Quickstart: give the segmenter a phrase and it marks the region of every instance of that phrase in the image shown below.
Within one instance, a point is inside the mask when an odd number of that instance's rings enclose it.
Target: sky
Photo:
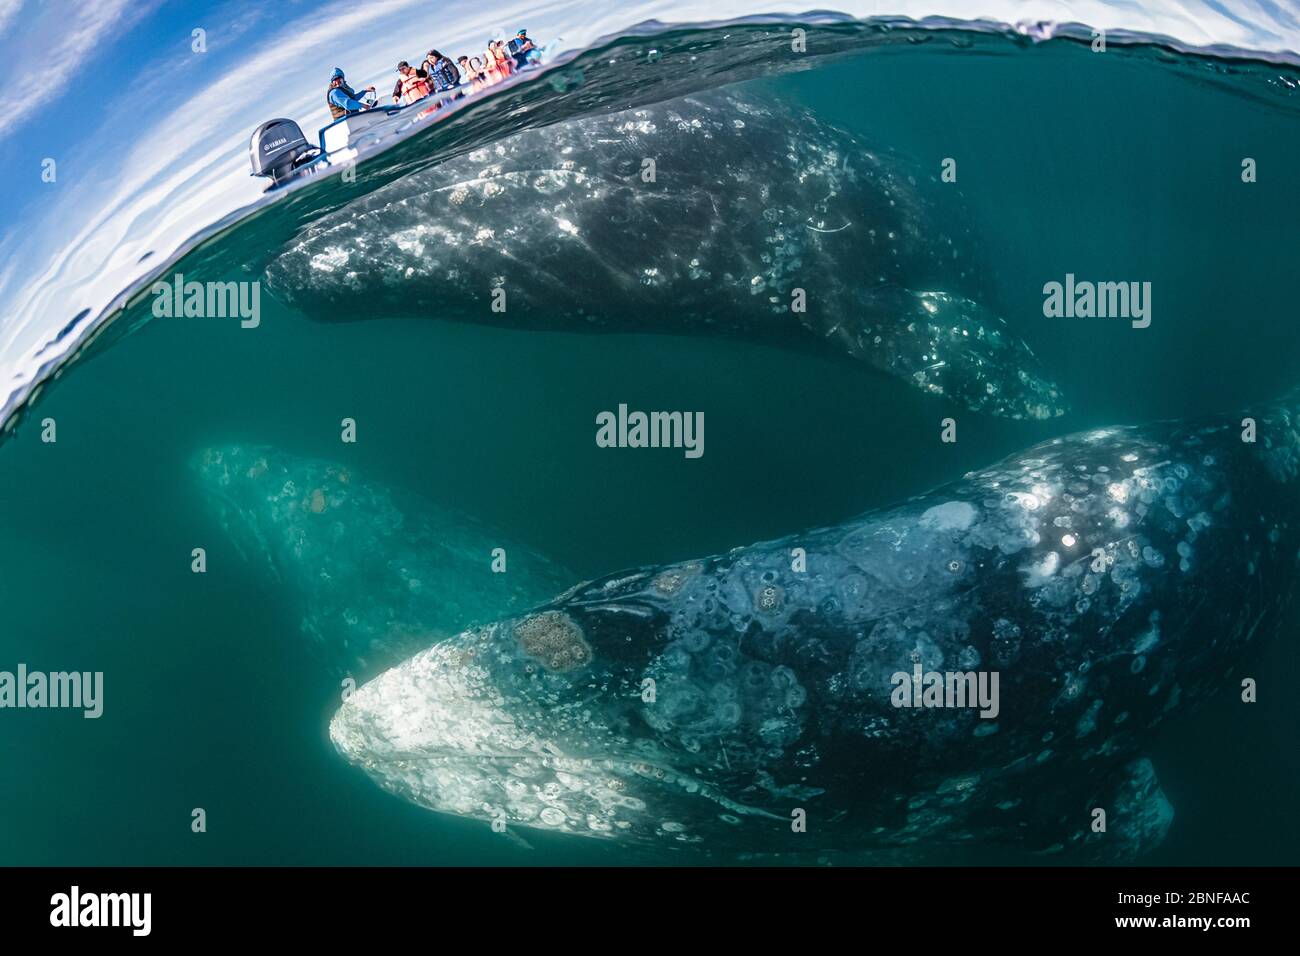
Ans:
[[[0,0],[0,64],[4,64],[4,109],[0,113],[0,165],[9,188],[0,190],[0,407],[37,375],[35,356],[83,308],[96,314],[144,268],[137,261],[147,250],[164,259],[200,228],[258,199],[265,184],[248,176],[248,137],[261,121],[282,115],[296,119],[310,138],[329,119],[323,99],[331,69],[342,66],[353,84],[391,91],[397,59],[416,60],[433,45],[453,56],[480,51],[489,38],[525,27],[536,40],[573,50],[644,21],[701,22],[756,14],[835,9],[857,16],[885,15],[983,17],[1004,22],[1070,21],[1174,36],[1192,46],[1220,43],[1266,51],[1300,50],[1300,0],[811,0],[369,0]],[[55,181],[42,181],[45,160],[55,161]],[[194,30],[204,30],[202,51],[195,49]]]
[[[0,373],[52,326],[62,327],[81,308],[106,301],[146,250],[165,254],[205,224],[258,198],[266,183],[248,176],[247,143],[253,127],[274,116],[296,117],[310,136],[329,120],[323,99],[331,70],[341,65],[354,83],[390,90],[397,59],[416,60],[434,44],[445,50],[478,50],[495,31],[513,30],[545,18],[526,14],[529,4],[512,0],[496,4],[498,24],[484,18],[482,2],[410,0],[276,0],[269,2],[185,0],[0,0],[0,63],[7,64],[6,96],[18,104],[0,116],[0,163],[23,184],[0,193]],[[55,182],[41,180],[44,160],[55,160]],[[203,30],[203,51],[195,50],[194,30]],[[549,8],[561,13],[576,4],[558,3]]]

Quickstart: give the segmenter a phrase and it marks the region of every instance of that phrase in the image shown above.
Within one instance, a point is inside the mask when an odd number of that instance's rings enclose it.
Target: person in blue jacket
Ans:
[[[525,29],[520,29],[514,37],[507,42],[507,50],[515,60],[517,68],[522,68],[528,63],[535,48]]]
[[[348,115],[354,114],[370,108],[354,90],[346,84],[344,72],[339,68],[335,68],[332,74],[327,95],[327,102],[332,119],[336,120]],[[375,86],[365,88],[371,93],[375,93]]]

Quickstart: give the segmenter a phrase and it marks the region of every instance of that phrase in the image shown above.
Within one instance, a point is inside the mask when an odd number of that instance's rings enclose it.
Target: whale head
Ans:
[[[283,492],[288,476],[282,465],[277,468],[274,451],[264,446],[232,444],[205,448],[194,454],[189,461],[190,470],[197,480],[198,487],[222,530],[242,557],[278,579],[274,545],[276,534],[272,527],[273,505],[277,495]]]
[[[572,614],[553,608],[471,630],[424,651],[361,687],[341,704],[329,727],[336,750],[389,791],[432,810],[504,824],[637,844],[721,846],[744,818],[773,816],[730,797],[691,771],[683,751],[660,745],[638,714],[646,705],[639,653],[623,638],[608,648]],[[779,830],[781,817],[767,822]]]

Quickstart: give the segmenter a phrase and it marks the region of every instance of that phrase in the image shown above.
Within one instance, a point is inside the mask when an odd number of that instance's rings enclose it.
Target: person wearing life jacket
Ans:
[[[434,89],[438,91],[445,91],[453,89],[461,83],[461,75],[455,63],[450,59],[435,49],[430,49],[422,65]]]
[[[469,56],[463,55],[457,58],[457,62],[458,70],[461,76],[463,84],[469,84],[472,92],[475,92],[481,87],[481,83],[477,82],[477,77],[470,65]]]
[[[497,70],[503,79],[513,73],[516,68],[515,62],[507,52],[504,41],[494,40],[489,42],[488,54],[493,60]]]
[[[526,30],[522,29],[506,44],[508,51],[515,61],[516,68],[522,68],[528,62],[530,52],[535,49],[534,45],[527,35]]]
[[[498,83],[505,78],[498,67],[496,60],[489,51],[484,54],[481,58],[474,58],[481,60],[480,75],[483,81],[484,86],[490,86]]]
[[[344,72],[339,68],[334,68],[327,93],[327,104],[333,120],[337,120],[345,116],[358,113],[371,107],[361,101],[363,97],[346,84]],[[376,88],[369,86],[366,91],[374,93]]]
[[[407,61],[400,61],[397,67],[400,78],[393,94],[401,105],[407,105],[415,102],[429,95],[430,87],[423,73],[411,67]]]

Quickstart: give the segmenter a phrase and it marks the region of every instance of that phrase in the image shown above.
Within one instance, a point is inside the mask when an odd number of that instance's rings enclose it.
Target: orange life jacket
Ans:
[[[407,105],[429,95],[430,89],[428,83],[413,70],[401,78],[401,105]]]

